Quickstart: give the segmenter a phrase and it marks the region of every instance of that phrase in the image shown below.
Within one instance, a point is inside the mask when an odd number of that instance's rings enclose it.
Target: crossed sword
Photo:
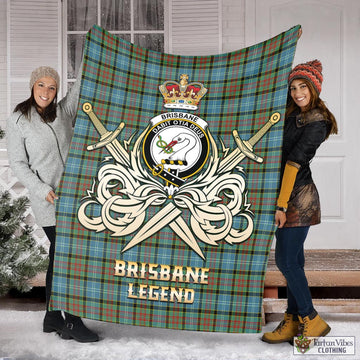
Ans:
[[[168,225],[185,243],[205,261],[205,257],[189,226],[181,216],[182,210],[178,209],[173,203],[169,203],[164,207],[151,218],[148,221],[122,250],[124,252],[135,246]],[[276,112],[271,115],[269,120],[248,140],[242,140],[239,135],[236,129],[232,131],[237,147],[227,156],[220,161],[218,171],[219,174],[231,170],[237,166],[237,164],[247,157],[259,163],[263,162],[264,159],[254,153],[253,148],[268,131],[275,124],[280,120],[280,113]],[[117,137],[125,126],[123,122],[113,131],[108,131],[103,125],[94,112],[90,103],[87,102],[83,104],[83,110],[89,117],[100,136],[100,142],[86,147],[89,151],[105,147],[117,162],[125,166],[130,166],[130,160],[129,155],[117,139]]]

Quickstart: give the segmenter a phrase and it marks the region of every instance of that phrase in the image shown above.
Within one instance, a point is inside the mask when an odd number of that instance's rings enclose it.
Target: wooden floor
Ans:
[[[305,265],[306,269],[311,270],[324,270],[328,271],[333,270],[348,271],[355,270],[360,271],[360,250],[355,249],[340,249],[342,250],[334,249],[330,249],[326,250],[322,249],[313,249],[311,250],[305,250],[305,259],[306,263]],[[275,253],[273,249],[270,253],[268,265],[268,269],[275,268],[277,269],[275,262]]]
[[[31,292],[24,294],[17,293],[15,292],[11,292],[5,296],[0,297],[0,310],[5,310],[28,311],[44,311],[46,307],[45,296],[45,288],[34,288]]]
[[[330,287],[334,286],[351,287],[360,287],[360,250],[320,250],[305,250],[305,271],[310,287]],[[270,253],[265,280],[265,287],[286,286],[286,282],[285,279],[278,269],[275,263],[275,258],[274,251],[271,251]]]
[[[326,296],[313,300],[315,308],[320,312],[337,313],[360,313],[360,250],[323,250],[309,250],[305,251],[305,271],[308,282],[310,288],[327,289]],[[271,251],[265,278],[265,286],[263,308],[264,314],[273,313],[280,313],[286,311],[287,299],[279,299],[278,292],[279,288],[286,287],[286,280],[276,266],[274,252],[275,251]],[[351,298],[345,296],[345,289],[351,289],[353,297]],[[338,295],[344,293],[343,297]]]

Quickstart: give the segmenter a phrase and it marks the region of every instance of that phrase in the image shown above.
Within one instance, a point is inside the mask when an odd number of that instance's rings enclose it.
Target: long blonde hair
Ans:
[[[330,111],[327,107],[324,102],[319,96],[319,95],[309,80],[301,78],[301,80],[308,86],[311,96],[309,104],[305,108],[302,112],[305,113],[316,108],[318,108],[331,125],[328,127],[328,131],[326,136],[326,140],[331,134],[338,134],[338,128],[336,120],[334,115]],[[288,101],[285,116],[287,117],[296,110],[300,109],[295,103],[291,96],[290,97],[290,90],[288,96]]]

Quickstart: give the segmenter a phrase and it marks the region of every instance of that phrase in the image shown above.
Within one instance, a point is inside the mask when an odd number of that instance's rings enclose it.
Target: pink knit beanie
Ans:
[[[290,86],[291,82],[295,79],[305,79],[311,82],[318,94],[320,94],[322,86],[323,77],[322,72],[322,63],[318,60],[314,60],[308,62],[297,65],[290,73],[288,79],[288,85]]]

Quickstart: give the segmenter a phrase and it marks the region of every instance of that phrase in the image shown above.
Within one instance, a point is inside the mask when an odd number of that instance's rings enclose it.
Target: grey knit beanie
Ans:
[[[38,81],[41,78],[46,77],[50,77],[54,79],[56,83],[57,87],[57,91],[59,91],[60,85],[60,79],[59,75],[56,70],[50,67],[46,66],[41,66],[34,70],[33,71],[30,78],[30,90],[32,90],[33,86],[37,80]]]

